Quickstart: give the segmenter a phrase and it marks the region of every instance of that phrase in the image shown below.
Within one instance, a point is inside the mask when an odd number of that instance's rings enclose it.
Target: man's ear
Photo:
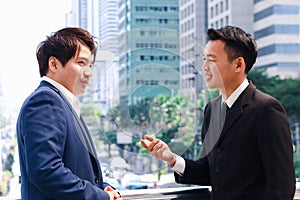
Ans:
[[[235,70],[234,68],[235,72],[239,73],[240,72],[245,72],[246,65],[243,57],[239,57],[237,58],[236,58],[234,62],[235,62]]]
[[[51,56],[48,60],[49,71],[54,72],[56,72],[59,64],[59,61],[53,56]]]

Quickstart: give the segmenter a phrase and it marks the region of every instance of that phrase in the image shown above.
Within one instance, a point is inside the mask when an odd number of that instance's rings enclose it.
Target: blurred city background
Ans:
[[[95,64],[92,68],[93,76],[87,92],[81,98],[83,114],[95,141],[105,180],[120,190],[154,188],[187,187],[175,183],[172,173],[165,163],[159,161],[142,149],[139,141],[147,133],[163,140],[178,154],[191,159],[198,159],[202,147],[200,139],[203,110],[207,101],[218,95],[218,91],[206,89],[202,76],[202,51],[206,41],[206,30],[211,27],[218,28],[228,25],[236,25],[241,27],[256,39],[258,46],[258,59],[249,77],[259,89],[279,99],[285,107],[289,116],[295,155],[294,159],[297,178],[300,177],[300,139],[299,131],[300,107],[300,0],[161,0],[70,0],[64,15],[64,24],[59,26],[75,26],[85,28],[97,37],[99,47]],[[3,196],[19,195],[20,185],[15,128],[16,118],[22,103],[11,106],[1,82],[8,77],[1,69],[0,84],[0,143],[1,151],[0,174],[0,191]],[[22,68],[28,68],[38,79],[38,67],[23,63]],[[9,68],[18,70],[11,59]],[[13,93],[18,94],[18,89],[12,86]],[[22,53],[26,47],[22,47],[17,53]],[[24,100],[25,96],[19,98],[20,103]],[[55,7],[61,7],[58,0]]]

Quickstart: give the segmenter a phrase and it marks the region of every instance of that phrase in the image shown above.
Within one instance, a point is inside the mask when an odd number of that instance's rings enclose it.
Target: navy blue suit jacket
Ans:
[[[100,165],[92,145],[88,149],[87,144],[90,136],[86,128],[69,103],[60,91],[48,82],[42,81],[40,85],[25,101],[20,112],[17,123],[17,135],[20,161],[21,179],[21,194],[23,200],[68,199],[91,199],[109,200],[109,195],[103,190],[104,186]]]

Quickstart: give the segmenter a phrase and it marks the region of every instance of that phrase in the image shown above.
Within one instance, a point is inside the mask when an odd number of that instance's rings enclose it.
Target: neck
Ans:
[[[242,84],[246,77],[240,79],[239,80],[233,81],[230,83],[226,85],[224,83],[224,87],[219,90],[223,97],[223,98],[228,99],[233,92]]]

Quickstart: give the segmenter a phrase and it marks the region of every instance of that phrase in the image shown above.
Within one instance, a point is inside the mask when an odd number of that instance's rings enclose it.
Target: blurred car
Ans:
[[[105,163],[101,163],[101,168],[103,179],[103,181],[109,184],[115,188],[119,190],[120,188],[121,190],[121,186],[120,183],[117,179],[114,174],[114,170],[111,168],[109,164]]]
[[[121,181],[121,188],[125,190],[143,189],[147,189],[148,187],[148,183],[146,182],[141,181],[140,177],[138,175],[131,172],[128,172],[124,174]]]
[[[101,169],[103,178],[104,177],[112,177],[110,178],[114,177],[113,169],[111,168],[109,164],[105,163],[101,163]]]

